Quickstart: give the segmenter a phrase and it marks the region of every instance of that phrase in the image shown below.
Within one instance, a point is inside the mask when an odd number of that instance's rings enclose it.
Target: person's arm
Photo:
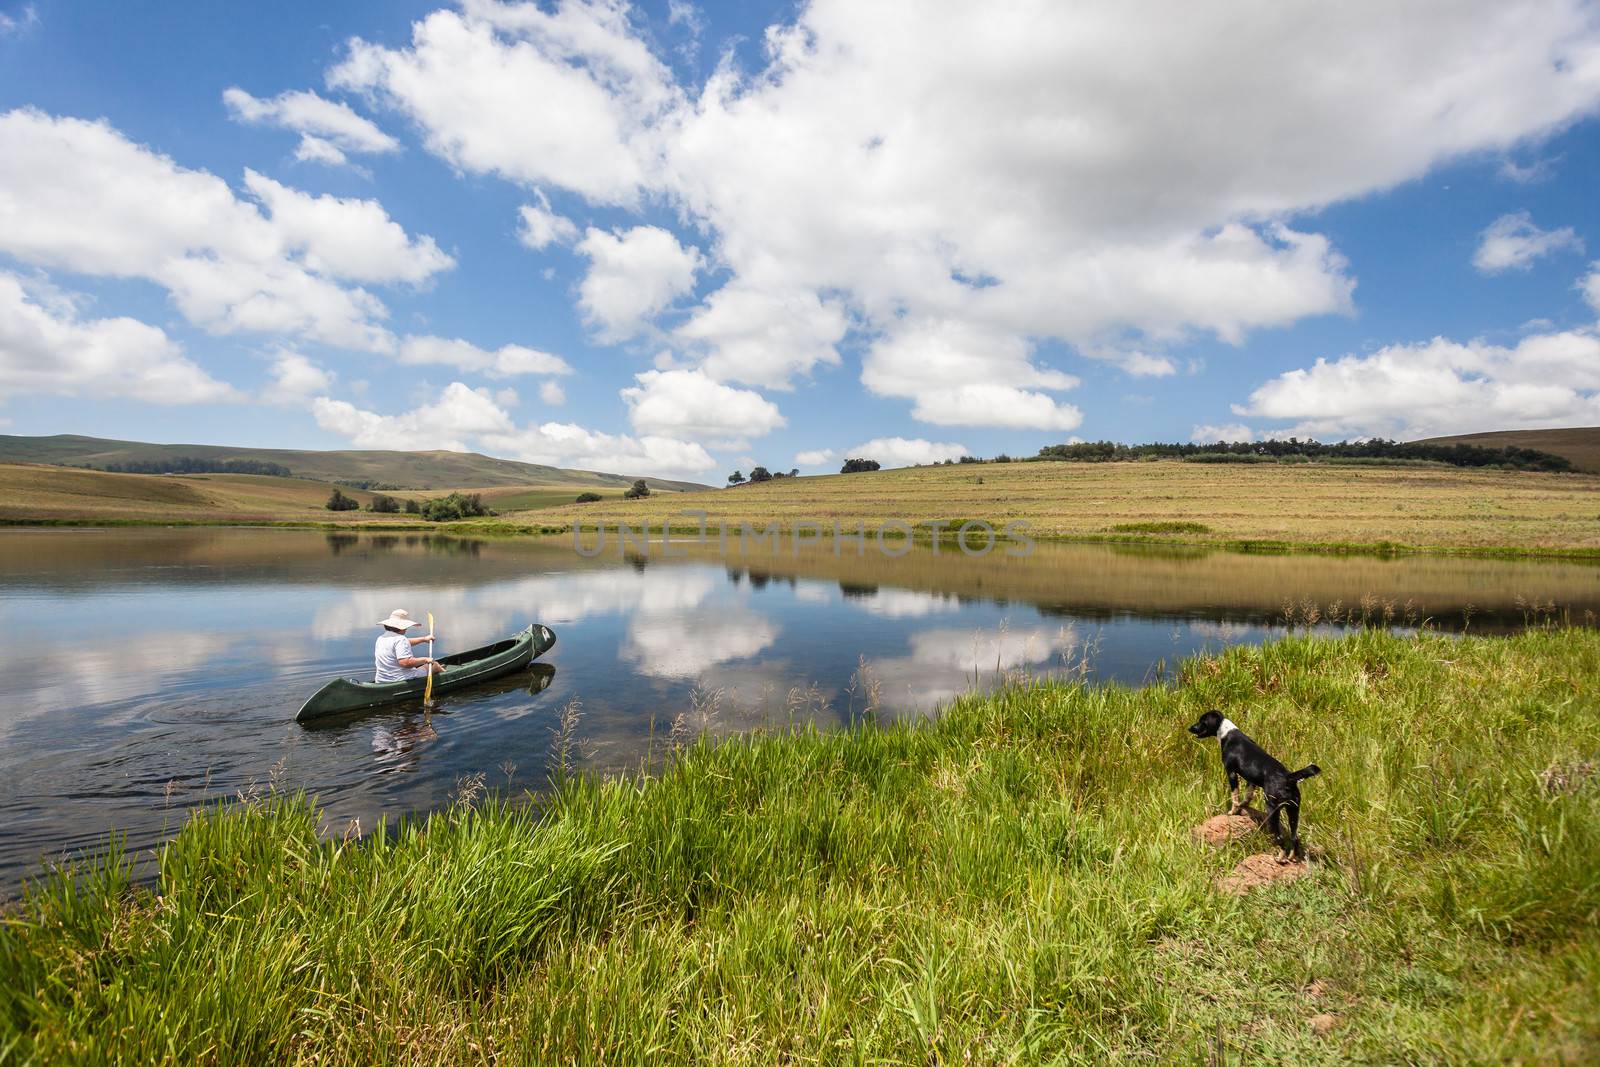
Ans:
[[[434,664],[439,661],[428,657],[398,657],[397,662],[401,667],[408,668],[413,668],[430,664]]]
[[[432,634],[415,637],[408,637],[406,638],[410,645],[414,647],[419,644],[431,642],[434,639]]]

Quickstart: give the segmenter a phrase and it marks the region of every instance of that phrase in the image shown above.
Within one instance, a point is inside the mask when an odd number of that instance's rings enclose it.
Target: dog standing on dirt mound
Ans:
[[[1236,814],[1249,804],[1257,787],[1262,789],[1269,802],[1265,821],[1281,851],[1276,862],[1286,864],[1301,856],[1298,829],[1301,797],[1298,783],[1320,773],[1320,768],[1314,763],[1291,773],[1216,709],[1204,713],[1188,730],[1197,738],[1219,737],[1223,766],[1227,777],[1231,799],[1229,814]],[[1280,824],[1280,812],[1287,812],[1288,834],[1284,836]],[[1242,777],[1249,787],[1242,803],[1239,794],[1239,782]]]

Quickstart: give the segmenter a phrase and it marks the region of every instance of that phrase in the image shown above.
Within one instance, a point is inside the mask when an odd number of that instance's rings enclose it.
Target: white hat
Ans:
[[[395,609],[388,619],[382,621],[377,625],[403,630],[409,629],[411,627],[421,625],[418,621],[411,619],[407,611],[403,609]]]

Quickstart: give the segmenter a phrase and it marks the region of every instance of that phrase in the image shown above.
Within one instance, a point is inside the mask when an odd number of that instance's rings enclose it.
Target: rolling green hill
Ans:
[[[496,458],[479,454],[444,451],[409,452],[373,450],[320,451],[253,448],[192,444],[154,444],[69,435],[35,437],[0,435],[0,462],[46,464],[104,469],[113,464],[164,460],[185,457],[220,461],[245,460],[278,464],[289,469],[296,478],[333,482],[369,482],[412,489],[469,488],[524,486],[590,488],[598,490],[626,488],[634,479],[633,475],[573,470]],[[651,489],[662,491],[690,491],[710,488],[699,483],[648,478]]]
[[[1521,447],[1534,449],[1566,457],[1579,470],[1592,473],[1600,473],[1600,427],[1567,428],[1496,431],[1425,439],[1427,443],[1450,444],[1465,444],[1494,448]]]

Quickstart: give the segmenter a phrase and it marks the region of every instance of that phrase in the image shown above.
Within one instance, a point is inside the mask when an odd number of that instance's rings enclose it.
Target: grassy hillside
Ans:
[[[118,521],[328,521],[337,518],[386,518],[357,512],[335,514],[323,509],[333,487],[326,483],[300,479],[250,475],[206,475],[166,476],[123,474],[40,465],[0,464],[0,520],[84,521],[98,519]],[[373,494],[356,490],[344,490],[366,506]]]
[[[572,486],[577,491],[627,488],[634,475],[572,470],[489,457],[480,454],[443,451],[406,452],[373,450],[318,451],[252,448],[191,444],[150,444],[71,435],[36,437],[0,435],[0,463],[34,463],[99,468],[112,464],[189,457],[217,460],[250,460],[275,463],[288,468],[295,477],[320,481],[364,481],[422,489],[518,486]],[[653,490],[676,491],[707,488],[697,483],[647,478]]]
[[[0,522],[202,522],[227,523],[308,522],[371,523],[418,522],[417,515],[376,515],[365,511],[329,512],[324,506],[334,488],[331,483],[298,478],[224,474],[164,475],[125,474],[46,465],[0,463]],[[572,502],[579,491],[595,491],[620,501],[622,491],[614,486],[517,486],[487,487],[480,492],[491,508],[533,507]],[[421,501],[447,493],[445,489],[396,492],[388,495]],[[343,492],[368,506],[374,493],[344,487]]]
[[[1452,444],[1465,444],[1496,448],[1513,447],[1531,448],[1565,457],[1581,470],[1600,474],[1600,427],[1499,431],[1427,439],[1427,443]]]
[[[1176,683],[1138,689],[1016,682],[993,696],[964,698],[935,722],[742,738],[670,752],[663,772],[642,782],[570,779],[536,808],[486,802],[470,779],[449,811],[358,842],[319,829],[318,813],[303,798],[268,796],[195,818],[161,855],[158,885],[134,889],[117,866],[46,880],[0,924],[0,1044],[17,1062],[816,1063],[1593,1063],[1600,1034],[1600,784],[1592,761],[1600,746],[1600,634],[1553,629],[1501,640],[1360,632],[1338,640],[1297,637],[1186,662]],[[1217,885],[1245,856],[1268,849],[1259,835],[1214,849],[1189,833],[1227,800],[1215,742],[1195,743],[1184,726],[1219,705],[1293,766],[1315,759],[1325,773],[1305,784],[1302,831],[1312,863],[1303,877],[1232,897]]]
[[[678,515],[685,509],[705,510],[713,520],[792,523],[800,519],[874,526],[894,517],[907,521],[984,519],[998,524],[1024,518],[1036,534],[1061,537],[1176,540],[1193,542],[1274,541],[1303,545],[1392,543],[1427,548],[1600,550],[1600,476],[1431,467],[1250,464],[1209,465],[1167,461],[1093,464],[1044,462],[933,467],[780,480],[726,490],[556,508],[536,513],[540,521],[690,523]]]

